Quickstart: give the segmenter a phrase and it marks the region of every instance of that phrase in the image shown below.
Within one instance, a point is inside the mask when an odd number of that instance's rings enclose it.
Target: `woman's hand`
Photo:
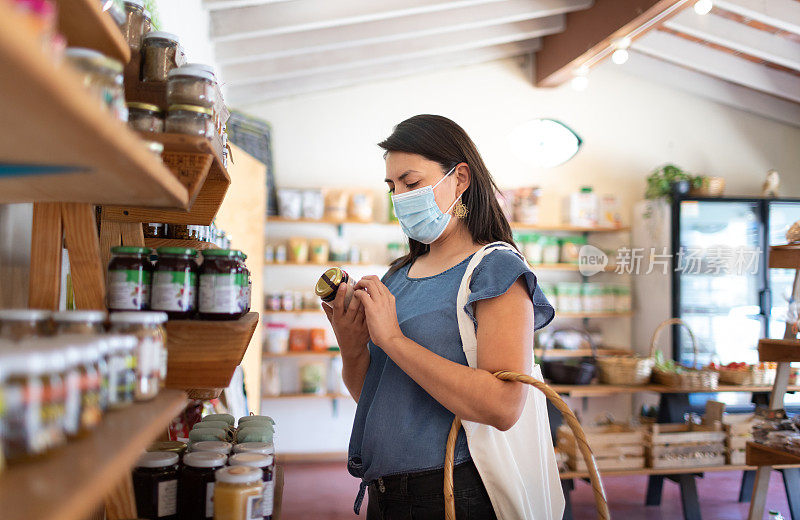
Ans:
[[[377,276],[366,276],[356,284],[354,298],[361,302],[366,312],[366,323],[373,343],[385,350],[390,347],[393,341],[404,337],[399,325],[396,312],[395,298]]]
[[[346,292],[348,288],[347,284],[340,284],[335,298],[331,305],[322,302],[322,307],[334,331],[336,338],[344,359],[350,357],[357,357],[367,352],[367,342],[371,338],[367,327],[364,307],[359,299],[353,297],[348,307],[344,305]]]

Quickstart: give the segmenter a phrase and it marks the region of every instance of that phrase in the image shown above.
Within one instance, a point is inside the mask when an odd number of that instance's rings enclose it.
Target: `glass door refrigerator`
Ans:
[[[692,329],[698,341],[697,363],[705,365],[711,361],[723,364],[742,361],[752,363],[758,362],[757,344],[760,337],[783,338],[789,291],[793,278],[793,270],[767,269],[769,246],[785,243],[785,234],[791,224],[800,219],[800,199],[726,198],[683,198],[672,203],[671,239],[672,267],[671,273],[672,315],[685,321]],[[694,364],[694,349],[690,338],[685,331],[673,334],[673,356],[676,361],[689,365]],[[749,403],[749,397],[742,394],[723,394],[715,397],[732,405]],[[709,396],[698,395],[692,398],[693,404],[701,405]],[[787,403],[800,404],[800,398],[787,396]]]

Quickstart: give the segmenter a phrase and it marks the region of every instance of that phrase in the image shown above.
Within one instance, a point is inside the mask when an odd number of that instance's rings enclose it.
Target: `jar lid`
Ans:
[[[215,414],[209,414],[205,416],[201,419],[202,422],[215,421],[223,421],[232,426],[235,422],[235,418],[231,414],[223,413],[219,413]]]
[[[181,67],[175,68],[169,71],[168,78],[183,76],[190,76],[205,79],[214,82],[215,80],[215,76],[213,72],[196,66],[189,65],[185,65]]]
[[[109,57],[98,51],[91,49],[79,47],[70,47],[65,50],[65,57],[70,58],[90,61],[95,65],[108,68],[117,74],[121,74],[124,69],[124,65],[118,60]]]
[[[0,312],[0,321],[42,321],[47,319],[52,315],[50,311],[34,309],[2,309]]]
[[[231,426],[227,422],[223,421],[200,421],[202,422],[195,423],[192,428],[193,430],[202,429],[215,429],[230,430]]]
[[[187,448],[187,444],[179,441],[158,441],[151,444],[147,449],[148,452],[161,451],[180,453],[185,452]]]
[[[108,346],[109,352],[114,353],[129,351],[134,349],[138,345],[138,341],[136,337],[132,335],[113,334],[103,336]]]
[[[168,40],[177,43],[179,42],[179,37],[175,34],[164,31],[153,31],[144,35],[144,40],[151,39],[159,39]]]
[[[245,443],[241,443],[234,446],[234,452],[237,453],[251,452],[260,453],[264,455],[270,455],[274,454],[274,446],[272,443],[262,442],[247,442]]]
[[[101,323],[106,319],[106,311],[90,310],[74,310],[72,311],[61,311],[52,313],[52,319],[57,322],[72,323],[78,322]]]
[[[99,342],[91,342],[86,344],[81,347],[82,362],[87,364],[91,364],[96,363],[100,356]]]
[[[263,478],[263,471],[259,468],[248,466],[242,466],[240,465],[221,468],[215,472],[215,478],[217,482],[220,482],[236,484],[244,484],[261,481]]]
[[[10,350],[0,351],[0,367],[3,377],[9,377],[15,375],[39,375],[45,371],[45,364],[43,356],[38,352],[16,350]]]
[[[136,464],[136,467],[153,468],[157,468],[169,466],[177,464],[179,459],[178,454],[171,452],[156,451],[152,452],[147,452],[141,455]]]
[[[68,366],[67,356],[65,351],[66,349],[49,346],[44,346],[41,352],[43,358],[44,368],[45,372],[59,373],[65,371]]]
[[[224,441],[199,441],[191,443],[191,448],[192,452],[203,451],[209,451],[219,453],[226,455],[230,453],[232,448],[232,444]]]
[[[151,248],[134,246],[116,246],[111,248],[111,254],[144,254],[149,255],[153,252]]]
[[[177,104],[169,106],[168,111],[188,111],[205,114],[206,115],[212,115],[212,110],[209,108],[202,107],[194,105],[180,104]]]
[[[240,418],[238,422],[240,427],[245,425],[242,423],[257,422],[267,422],[274,426],[275,422],[272,418],[268,416],[258,415],[249,415]],[[280,325],[286,326],[284,323]]]
[[[76,346],[68,346],[63,350],[66,361],[66,366],[70,368],[80,364],[83,362],[83,355],[80,347]]]
[[[342,281],[344,276],[344,271],[340,268],[334,267],[325,271],[318,281],[315,287],[315,293],[318,297],[325,298],[329,297],[338,287]]]
[[[187,63],[181,68],[189,67],[200,68],[198,69],[204,70],[213,74],[215,74],[215,70],[213,66],[207,64],[197,63]]]
[[[266,455],[256,452],[240,452],[229,457],[229,466],[247,466],[259,468],[262,468],[270,466],[272,462],[272,455]]]
[[[130,4],[139,7],[143,8],[144,6],[144,0],[125,0],[124,3],[126,4]]]
[[[138,311],[126,311],[124,312],[117,312],[110,315],[109,322],[114,323],[139,324],[154,324],[156,325],[165,323],[168,318],[167,314],[164,312]]]
[[[195,257],[197,254],[197,250],[193,248],[173,247],[161,247],[157,249],[158,255],[173,255],[188,256]]]
[[[227,457],[223,454],[214,452],[202,451],[198,452],[187,453],[184,457],[182,462],[186,466],[205,468],[213,468],[223,466],[226,464]]]
[[[234,250],[224,249],[208,249],[203,251],[203,257],[219,257],[234,258],[238,255],[238,251]]]
[[[156,105],[148,103],[139,102],[135,102],[131,101],[126,103],[127,107],[130,108],[146,110],[156,112],[160,112],[160,108]]]

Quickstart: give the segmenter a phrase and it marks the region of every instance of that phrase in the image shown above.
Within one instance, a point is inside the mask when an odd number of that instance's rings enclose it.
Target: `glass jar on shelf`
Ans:
[[[32,309],[4,309],[0,311],[0,339],[12,341],[18,341],[29,338],[36,337],[42,337],[50,335],[52,329],[49,311]]]
[[[164,131],[164,122],[161,111],[157,105],[140,102],[127,102],[128,114],[128,124],[132,129],[143,132],[160,133]]]
[[[128,111],[125,103],[123,81],[123,64],[117,60],[110,58],[95,50],[73,47],[65,50],[65,59],[79,74],[85,88],[120,121],[127,121]]]
[[[106,319],[106,315],[105,311],[79,310],[61,311],[52,313],[52,319],[55,326],[55,330],[57,334],[72,334],[89,335],[100,334],[104,332],[104,323]]]
[[[180,104],[178,105],[171,105],[168,110],[168,114],[165,123],[165,131],[168,133],[176,133],[210,138],[213,134],[212,115],[211,109],[192,105]]]
[[[111,249],[112,256],[108,266],[107,283],[107,308],[112,311],[148,310],[150,301],[150,289],[153,267],[149,258],[152,251],[150,248],[130,246],[116,246]]]
[[[164,324],[167,320],[167,314],[163,312],[119,312],[110,315],[111,332],[116,333],[134,335],[137,339],[136,352],[136,378],[134,388],[134,398],[138,401],[150,400],[156,396],[162,387],[166,377],[167,355],[165,340]]]
[[[121,27],[122,32],[125,39],[132,51],[138,52],[142,46],[142,39],[144,32],[145,17],[144,12],[144,4],[143,0],[126,0],[124,4],[125,20]]]
[[[143,37],[142,50],[142,80],[146,82],[160,81],[162,82],[167,81],[169,72],[173,69],[179,66],[182,55],[178,36],[174,34],[162,31],[153,31]]]
[[[204,107],[209,109],[213,108],[216,100],[216,82],[214,74],[203,68],[191,64],[169,70],[167,86],[167,101],[169,105],[191,105]]]

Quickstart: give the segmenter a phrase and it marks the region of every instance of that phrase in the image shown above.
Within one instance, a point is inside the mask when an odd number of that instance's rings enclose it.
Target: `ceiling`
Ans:
[[[714,0],[710,14],[698,15],[692,7],[694,0],[370,0],[203,0],[210,13],[210,31],[220,72],[226,86],[226,98],[237,106],[271,99],[437,69],[536,53],[536,85],[553,86],[568,80],[579,65],[595,66],[607,58],[623,36],[631,35],[630,58],[620,70],[681,89],[800,127],[800,0]]]

